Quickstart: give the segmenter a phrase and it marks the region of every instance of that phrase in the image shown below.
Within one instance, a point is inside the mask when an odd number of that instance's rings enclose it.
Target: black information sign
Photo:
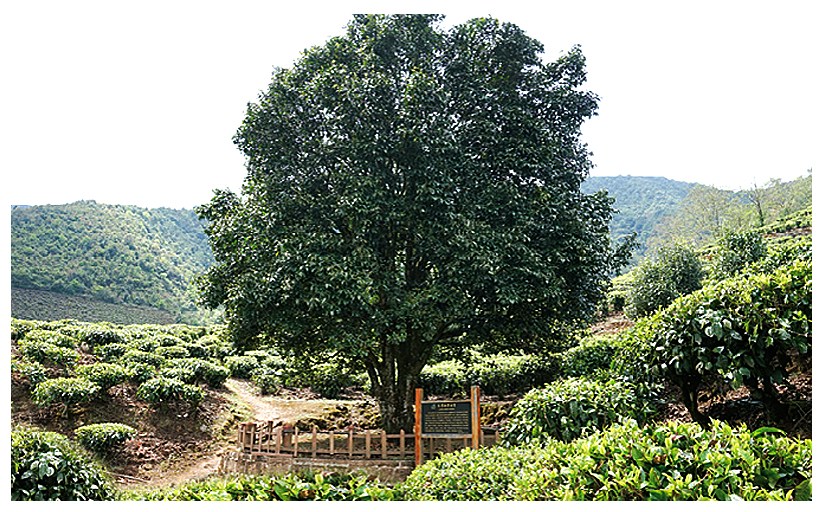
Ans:
[[[472,433],[471,418],[471,405],[470,401],[447,401],[443,402],[422,402],[422,426],[421,433],[424,435],[469,435]]]

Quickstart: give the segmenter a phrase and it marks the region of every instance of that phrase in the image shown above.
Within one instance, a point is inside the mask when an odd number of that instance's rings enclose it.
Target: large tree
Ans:
[[[299,354],[333,350],[366,368],[387,429],[411,428],[415,380],[436,348],[451,343],[489,343],[501,347],[539,349],[560,325],[576,325],[588,318],[604,291],[612,261],[608,231],[612,203],[604,194],[584,195],[579,189],[590,168],[589,153],[580,139],[580,124],[596,112],[597,97],[581,89],[585,80],[584,57],[577,46],[551,63],[541,61],[542,46],[514,25],[480,18],[443,31],[439,15],[357,16],[348,24],[346,34],[305,51],[291,69],[275,69],[269,87],[249,109],[234,141],[247,157],[247,174],[241,195],[218,190],[210,203],[200,208],[217,262],[203,278],[203,295],[210,306],[224,305],[233,339],[246,346],[262,339]]]

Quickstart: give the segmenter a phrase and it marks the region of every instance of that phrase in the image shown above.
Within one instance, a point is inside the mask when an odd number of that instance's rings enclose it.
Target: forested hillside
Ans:
[[[12,315],[21,318],[35,318],[46,313],[31,309],[38,302],[26,300],[26,290],[50,291],[72,298],[81,297],[106,303],[145,306],[161,310],[178,322],[199,322],[205,320],[205,313],[194,305],[193,278],[213,262],[211,251],[199,220],[192,210],[150,209],[128,206],[98,204],[92,201],[83,201],[66,205],[52,206],[13,207],[11,214],[11,282],[16,291],[12,298]]]
[[[582,191],[589,194],[601,190],[607,190],[609,195],[615,198],[614,207],[617,211],[612,219],[611,226],[613,239],[636,232],[640,246],[635,254],[643,255],[648,247],[648,241],[656,225],[665,217],[674,213],[681,202],[696,184],[671,180],[666,178],[658,177],[624,176],[595,176],[587,179],[582,186]]]
[[[808,174],[786,183],[776,179],[761,185],[744,185],[740,191],[723,190],[694,183],[681,182],[658,177],[618,176],[589,178],[582,184],[582,192],[589,193],[605,189],[615,200],[614,207],[617,211],[611,223],[613,239],[636,232],[640,246],[634,254],[638,258],[645,255],[651,249],[675,239],[682,239],[701,245],[710,242],[723,231],[759,228],[812,205],[812,175]]]

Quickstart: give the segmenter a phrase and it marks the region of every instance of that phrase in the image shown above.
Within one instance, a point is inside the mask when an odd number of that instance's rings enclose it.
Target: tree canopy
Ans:
[[[436,348],[450,343],[491,345],[496,349],[542,350],[561,325],[581,325],[593,312],[606,287],[613,262],[608,231],[612,202],[604,193],[584,194],[579,189],[591,166],[587,147],[580,140],[581,123],[596,113],[597,96],[581,89],[586,79],[584,55],[576,46],[553,62],[542,62],[542,45],[514,25],[491,19],[474,19],[447,30],[440,28],[441,15],[356,15],[348,25],[346,34],[305,51],[291,69],[275,69],[270,85],[250,107],[234,141],[247,158],[247,174],[241,194],[221,190],[200,209],[217,263],[202,277],[203,299],[209,306],[225,305],[230,331],[237,343],[249,345],[262,338],[297,353],[334,350],[366,368],[387,428],[410,427],[415,379]]]

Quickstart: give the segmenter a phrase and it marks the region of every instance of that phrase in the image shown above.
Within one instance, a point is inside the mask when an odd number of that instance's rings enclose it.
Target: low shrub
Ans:
[[[781,413],[775,385],[785,383],[790,354],[806,357],[812,351],[812,261],[798,261],[793,264],[776,269],[773,273],[739,277],[717,282],[677,301],[665,311],[651,339],[660,368],[670,381],[681,389],[684,402],[695,421],[707,424],[708,418],[698,410],[698,392],[704,378],[721,378],[735,388],[745,384],[751,392],[753,398],[762,400],[774,412]]]
[[[224,359],[223,363],[230,371],[232,376],[238,378],[250,378],[254,370],[260,366],[258,359],[256,357],[249,355],[243,355],[241,356],[230,356]]]
[[[166,359],[172,359],[189,358],[190,356],[189,350],[185,347],[181,345],[173,345],[169,346],[162,346],[158,348],[154,353]]]
[[[186,403],[193,407],[197,406],[203,399],[203,392],[200,387],[193,385],[187,384],[179,380],[165,377],[154,377],[142,383],[138,388],[137,393],[137,397],[153,405],[166,405],[180,403]]]
[[[11,369],[12,373],[17,373],[26,378],[32,388],[33,387],[49,378],[48,369],[42,364],[38,362],[15,359],[11,360]]]
[[[136,384],[140,384],[158,375],[158,369],[151,364],[138,362],[129,362],[124,364],[125,367],[128,373],[128,380]]]
[[[392,486],[376,482],[361,474],[344,474],[301,473],[279,476],[255,476],[249,475],[214,478],[203,481],[193,482],[174,488],[125,492],[121,498],[132,501],[366,501],[393,500],[397,495]]]
[[[152,337],[148,337],[146,338],[138,338],[133,340],[129,342],[130,347],[135,350],[142,352],[153,353],[161,346],[159,341]]]
[[[65,348],[73,349],[77,347],[78,343],[78,339],[55,330],[45,329],[32,329],[26,333],[24,340],[31,342],[39,341]]]
[[[46,406],[54,404],[75,405],[87,403],[95,399],[100,391],[100,386],[85,378],[79,377],[61,377],[57,378],[44,380],[37,385],[32,392],[32,399],[35,404],[39,406]]]
[[[72,348],[59,346],[44,340],[24,338],[18,342],[18,349],[23,356],[30,360],[45,364],[51,364],[63,367],[71,366],[77,363],[80,358],[80,354]]]
[[[251,380],[259,389],[261,394],[276,394],[283,386],[283,382],[281,377],[283,372],[282,368],[271,366],[266,366],[262,365],[255,369],[251,375]]]
[[[209,386],[215,388],[221,387],[226,380],[230,375],[230,370],[224,366],[207,360],[195,358],[176,359],[173,364],[176,366],[190,370],[195,374],[196,381],[204,382]]]
[[[102,362],[85,365],[80,365],[75,369],[77,376],[85,378],[99,385],[102,390],[106,390],[114,386],[122,383],[129,379],[130,375],[127,369],[123,366],[119,364]]]
[[[502,446],[449,453],[416,468],[398,489],[406,500],[604,500],[621,501],[644,500],[811,500],[812,440],[791,439],[776,429],[765,428],[750,432],[744,426],[734,428],[714,420],[707,431],[695,423],[670,423],[640,427],[635,421],[627,421],[586,437],[569,442],[554,441],[544,446],[537,444],[508,447]]]
[[[308,387],[325,398],[337,398],[345,389],[358,383],[351,372],[346,371],[338,364],[331,362],[313,364],[295,361],[293,365],[283,370],[281,378],[285,387]]]
[[[109,344],[93,347],[93,353],[104,362],[115,362],[121,359],[129,349],[129,345],[127,343],[119,342],[114,342]]]
[[[78,443],[85,448],[100,455],[104,455],[110,453],[112,449],[123,444],[128,440],[134,437],[136,429],[130,426],[119,423],[98,423],[82,426],[75,430],[75,438]]]
[[[11,341],[17,341],[24,338],[27,333],[32,330],[38,328],[38,326],[41,322],[30,320],[25,320],[13,318],[11,320]]]
[[[29,500],[34,501],[58,500],[65,501],[96,500],[114,500],[115,493],[100,467],[89,459],[72,443],[65,436],[52,432],[43,432],[25,429],[18,429],[11,432],[11,499],[17,501]]]
[[[732,231],[723,234],[717,241],[716,250],[710,266],[709,278],[713,280],[722,280],[736,275],[748,265],[758,261],[765,257],[767,253],[767,246],[762,234],[755,231]]]
[[[194,369],[190,367],[172,366],[168,366],[159,370],[158,375],[163,377],[176,379],[188,384],[194,384],[197,379]]]
[[[609,369],[616,349],[614,336],[596,336],[583,339],[577,346],[566,351],[561,354],[561,373],[568,377],[584,376]]]
[[[83,331],[80,337],[81,340],[91,347],[95,348],[115,343],[123,343],[126,341],[119,330],[104,327],[98,324],[91,324],[85,329]]]
[[[455,360],[448,360],[425,366],[418,378],[418,383],[429,395],[466,396],[471,385],[479,385],[485,394],[503,396],[509,394],[523,392],[550,382],[559,377],[562,366],[562,360],[558,354],[550,354],[543,357],[527,355],[500,355],[486,356],[478,354],[467,363]]]
[[[136,349],[129,349],[120,359],[123,364],[126,364],[134,362],[148,364],[158,368],[164,365],[167,359],[152,352],[148,352]]]
[[[535,440],[544,442],[550,439],[569,441],[627,418],[643,421],[657,411],[651,401],[651,395],[641,391],[641,387],[613,379],[569,378],[557,381],[527,393],[513,407],[502,440],[511,445]]]
[[[639,318],[653,313],[659,309],[666,307],[677,298],[701,288],[703,275],[702,263],[692,247],[681,242],[658,248],[656,252],[639,263],[631,273],[625,309],[626,314],[632,318]]]

